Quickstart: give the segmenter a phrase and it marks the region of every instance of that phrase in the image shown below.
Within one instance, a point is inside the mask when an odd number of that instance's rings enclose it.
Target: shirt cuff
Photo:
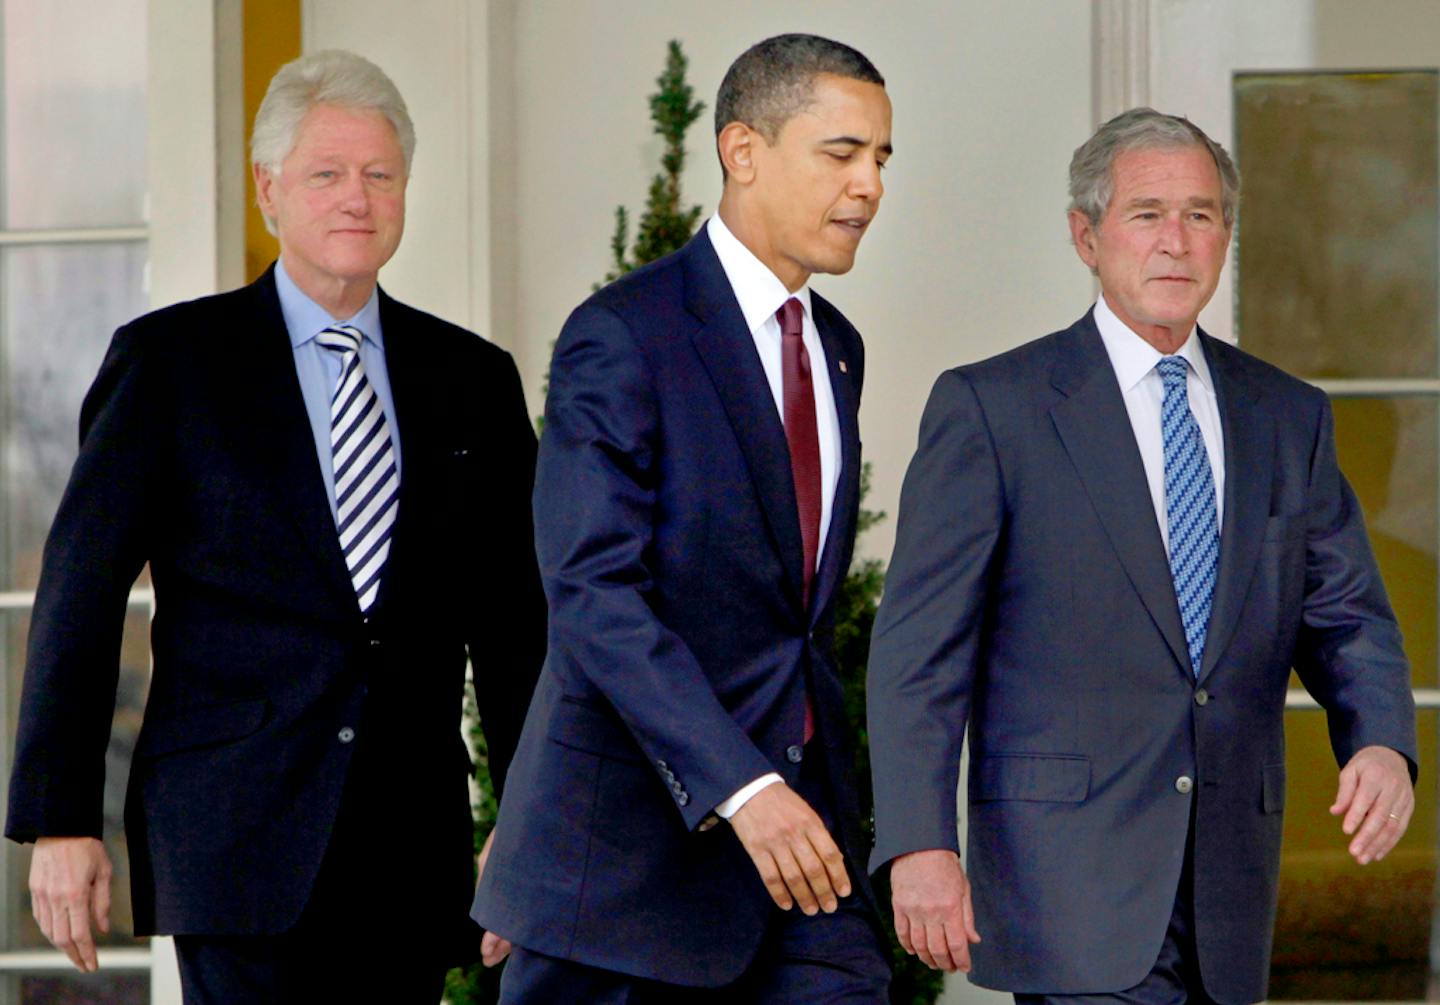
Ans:
[[[784,781],[778,773],[771,772],[758,778],[743,787],[727,799],[718,804],[715,808],[715,812],[720,818],[728,820],[747,802],[760,791],[772,784]]]

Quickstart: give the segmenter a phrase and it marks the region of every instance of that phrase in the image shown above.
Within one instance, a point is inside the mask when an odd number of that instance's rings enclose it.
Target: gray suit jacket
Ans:
[[[877,827],[874,869],[911,850],[957,847],[954,803],[962,738],[968,726],[971,749],[968,866],[982,942],[973,949],[977,982],[1018,992],[1108,993],[1135,985],[1154,964],[1172,911],[1193,813],[1195,929],[1205,989],[1223,1003],[1264,998],[1275,908],[1285,780],[1283,712],[1291,666],[1327,710],[1334,754],[1341,763],[1366,744],[1389,745],[1415,762],[1415,716],[1400,636],[1369,545],[1359,505],[1336,465],[1331,412],[1325,394],[1224,343],[1200,334],[1216,385],[1224,436],[1226,475],[1220,565],[1203,666],[1193,677],[1167,558],[1123,399],[1090,315],[1070,328],[987,361],[943,373],[932,392],[902,496],[896,548],[870,654],[869,712]]]

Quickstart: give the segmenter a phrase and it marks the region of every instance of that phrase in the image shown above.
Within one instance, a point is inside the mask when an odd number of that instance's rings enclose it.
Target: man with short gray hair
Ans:
[[[467,917],[475,866],[462,707],[468,655],[497,791],[502,786],[543,654],[545,616],[529,516],[536,444],[512,359],[473,334],[389,298],[377,279],[400,242],[415,133],[399,91],[377,66],[350,52],[326,51],[291,62],[276,73],[256,118],[252,151],[259,207],[280,244],[280,260],[248,287],[149,313],[119,330],[82,410],[80,453],[47,543],[30,636],[6,835],[35,845],[30,883],[38,926],[84,972],[98,968],[92,925],[107,931],[111,865],[101,840],[101,795],[126,595],[146,562],[154,585],[153,676],[130,777],[126,816],[136,934],[174,934],[187,1005],[263,1005],[331,1000],[435,1003],[447,968],[477,957],[482,935]]]
[[[1069,228],[1078,257],[1100,280],[1098,303],[1074,326],[995,358],[942,373],[931,395],[902,495],[895,550],[873,637],[869,670],[869,722],[878,830],[872,867],[889,869],[897,933],[904,947],[935,968],[969,971],[977,984],[1012,991],[1023,1005],[1042,1001],[1251,1002],[1264,999],[1275,910],[1285,781],[1283,717],[1292,666],[1326,710],[1340,773],[1334,806],[1351,855],[1363,866],[1393,849],[1414,812],[1415,717],[1405,656],[1354,495],[1337,468],[1330,406],[1324,393],[1200,331],[1196,318],[1215,290],[1231,237],[1240,180],[1226,151],[1188,120],[1138,108],[1112,119],[1074,153]],[[965,869],[958,856],[955,801],[962,742],[968,734],[970,761]]]

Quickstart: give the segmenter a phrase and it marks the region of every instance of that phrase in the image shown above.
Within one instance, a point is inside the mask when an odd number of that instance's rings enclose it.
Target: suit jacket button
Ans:
[[[1208,692],[1203,688],[1199,688],[1194,695],[1194,701],[1199,706],[1203,706],[1207,704],[1209,700]]]
[[[1183,775],[1175,780],[1175,787],[1176,791],[1182,794],[1187,794],[1191,792],[1193,788],[1193,781],[1189,776]]]
[[[670,787],[673,792],[678,795],[683,792],[683,786],[677,781],[672,779],[670,783]]]
[[[353,741],[356,732],[350,726],[345,726],[340,729],[337,735],[338,740],[343,744],[347,744]]]
[[[803,757],[803,751],[801,747],[797,745],[792,745],[787,748],[786,753],[787,760],[792,763],[800,763]]]
[[[688,805],[690,798],[686,792],[682,791],[676,795],[677,803],[682,807]]]
[[[371,637],[368,641],[369,647],[372,649],[378,649],[381,645],[381,639]]]
[[[665,760],[661,759],[656,761],[657,767],[663,772],[668,770],[668,766]]]

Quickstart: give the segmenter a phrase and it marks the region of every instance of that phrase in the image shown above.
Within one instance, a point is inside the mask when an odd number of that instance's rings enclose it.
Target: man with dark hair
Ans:
[[[1393,849],[1414,812],[1415,718],[1405,657],[1354,494],[1337,468],[1330,406],[1326,394],[1198,330],[1197,317],[1214,292],[1229,244],[1240,180],[1227,153],[1190,122],[1141,108],[1112,119],[1076,151],[1071,167],[1069,228],[1078,257],[1099,277],[1101,298],[1075,326],[992,359],[944,373],[935,384],[902,495],[897,540],[870,656],[869,719],[878,833],[873,865],[889,868],[899,941],[931,966],[970,971],[977,984],[1014,991],[1019,1002],[1252,1002],[1264,999],[1276,902],[1285,778],[1283,718],[1292,666],[1326,710],[1340,777],[1334,805],[1351,855],[1363,866]],[[966,729],[970,745],[967,875],[958,858],[954,797]]]
[[[483,937],[467,916],[475,869],[468,754],[460,731],[468,655],[497,791],[502,787],[543,656],[545,613],[528,510],[536,447],[517,371],[509,355],[473,334],[389,298],[377,280],[401,239],[414,132],[402,95],[380,68],[351,52],[321,51],[286,64],[273,79],[256,117],[251,150],[260,209],[279,241],[280,259],[250,286],[150,313],[119,329],[82,410],[80,453],[47,542],[31,631],[5,834],[35,844],[30,883],[36,923],[85,972],[98,968],[91,923],[106,930],[111,866],[100,838],[102,791],[127,593],[148,561],[156,595],[151,686],[129,781],[126,815],[136,932],[174,934],[186,1005],[280,1005],[327,1000],[398,1003],[436,1002],[448,967],[475,959]]]
[[[600,290],[570,316],[556,346],[535,497],[542,575],[551,607],[550,655],[522,737],[492,857],[477,894],[474,917],[516,945],[501,991],[505,1003],[680,1001],[769,1003],[884,1002],[889,978],[864,862],[840,685],[830,653],[835,591],[849,564],[855,531],[860,466],[857,414],[864,362],[860,337],[837,310],[806,286],[812,273],[846,273],[882,196],[881,171],[890,154],[890,105],[879,73],[854,49],[815,36],[789,35],[761,42],[731,67],[717,101],[717,146],[726,177],[719,211],[685,248]]]

